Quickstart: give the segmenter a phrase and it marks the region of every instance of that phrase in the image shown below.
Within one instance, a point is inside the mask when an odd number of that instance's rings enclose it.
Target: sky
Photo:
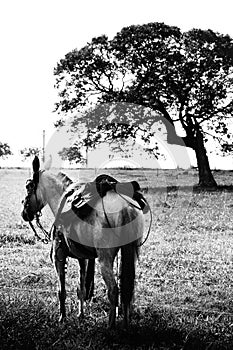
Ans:
[[[106,33],[110,38],[126,26],[151,22],[162,22],[180,27],[183,32],[193,28],[210,29],[233,37],[232,10],[231,0],[212,1],[208,0],[153,0],[124,0],[113,1],[101,0],[97,1],[51,0],[8,0],[0,2],[0,20],[1,44],[0,67],[1,71],[0,82],[0,142],[8,142],[15,155],[5,162],[0,161],[0,165],[19,165],[18,150],[27,147],[42,147],[42,131],[46,131],[46,142],[50,139],[54,131],[53,123],[59,118],[53,111],[56,100],[56,93],[54,86],[53,70],[59,60],[67,53],[75,48],[81,48],[94,37]],[[233,167],[233,163],[220,158],[212,158],[212,167]]]

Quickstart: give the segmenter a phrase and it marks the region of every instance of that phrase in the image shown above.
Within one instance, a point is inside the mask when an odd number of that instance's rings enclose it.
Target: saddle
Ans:
[[[79,185],[71,185],[67,192],[65,192],[61,200],[60,205],[58,211],[57,218],[64,215],[67,215],[70,210],[82,219],[89,214],[93,207],[93,205],[99,198],[103,198],[108,191],[112,190],[121,195],[126,196],[134,201],[138,204],[138,208],[144,212],[142,213],[147,213],[149,209],[149,206],[146,200],[140,191],[140,186],[137,181],[125,182],[119,182],[114,178],[106,174],[102,174],[97,177],[94,181],[86,183],[86,184],[80,187]]]
[[[106,195],[107,192],[113,190],[120,195],[124,195],[130,198],[138,203],[138,208],[144,212],[148,212],[148,205],[146,200],[143,196],[140,191],[140,187],[137,181],[125,182],[119,182],[114,178],[108,175],[102,174],[97,177],[93,182],[90,182],[76,192],[71,204],[71,208],[77,215],[81,214],[85,214],[85,210],[88,210],[89,204],[93,204],[99,197],[102,198]]]

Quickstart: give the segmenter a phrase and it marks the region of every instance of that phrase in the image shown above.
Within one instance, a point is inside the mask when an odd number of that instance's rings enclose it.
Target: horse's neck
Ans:
[[[46,171],[45,171],[42,176],[41,180],[42,192],[44,192],[44,195],[49,206],[54,216],[56,216],[61,197],[63,192],[62,185],[58,182],[60,181],[56,180],[55,176]]]

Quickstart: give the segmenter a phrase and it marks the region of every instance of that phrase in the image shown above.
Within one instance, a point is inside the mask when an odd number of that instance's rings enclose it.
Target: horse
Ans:
[[[102,198],[98,198],[92,203],[88,212],[80,218],[76,214],[70,215],[64,220],[59,222],[59,213],[61,202],[64,197],[64,177],[52,173],[48,166],[41,170],[39,160],[36,155],[32,162],[33,176],[26,184],[27,194],[23,202],[23,209],[21,214],[24,220],[30,223],[47,203],[54,214],[56,225],[52,237],[51,255],[58,278],[58,293],[60,309],[59,321],[63,321],[66,317],[65,306],[66,293],[65,286],[65,274],[66,260],[70,257],[78,259],[80,267],[80,285],[77,291],[79,302],[79,315],[84,317],[84,303],[93,292],[94,268],[95,257],[99,262],[102,276],[107,288],[110,306],[108,326],[114,329],[116,320],[116,309],[118,305],[118,286],[114,276],[113,265],[119,251],[121,252],[120,273],[120,294],[124,327],[128,328],[130,316],[130,312],[134,291],[137,258],[139,257],[139,249],[144,229],[144,216],[140,207],[130,198],[119,194],[113,190],[109,190]],[[76,250],[77,245],[82,248],[80,253]]]

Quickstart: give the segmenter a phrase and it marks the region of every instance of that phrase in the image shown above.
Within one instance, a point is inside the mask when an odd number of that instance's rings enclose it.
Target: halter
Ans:
[[[52,233],[45,230],[40,222],[40,217],[42,216],[41,209],[39,209],[39,205],[36,190],[37,192],[37,188],[39,181],[39,175],[40,171],[34,172],[33,179],[28,179],[26,182],[27,195],[25,199],[25,208],[29,207],[29,202],[32,195],[33,194],[35,195],[36,203],[37,210],[35,214],[37,227],[40,228],[44,235],[44,238],[41,238],[36,231],[32,223],[33,222],[29,220],[28,222],[34,233],[36,238],[46,244],[50,241],[51,234]]]

